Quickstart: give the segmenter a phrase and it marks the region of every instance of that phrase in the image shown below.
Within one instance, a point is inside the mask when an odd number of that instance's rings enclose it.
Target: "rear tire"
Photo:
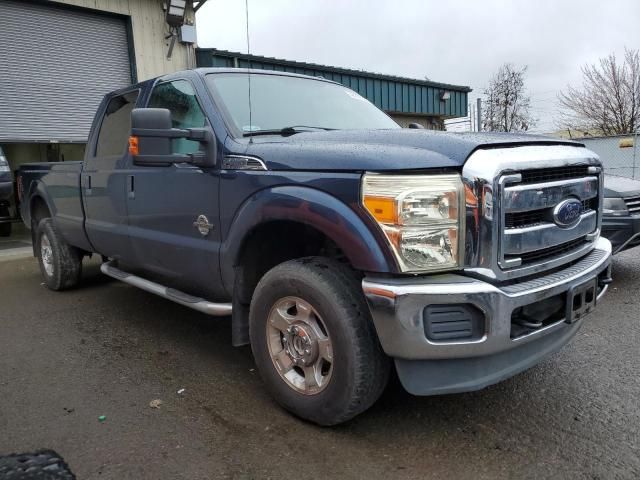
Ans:
[[[52,290],[58,291],[76,287],[81,277],[83,256],[81,252],[67,243],[54,225],[51,218],[45,218],[39,222],[36,233],[36,253],[43,278],[47,287]]]
[[[301,418],[326,426],[342,423],[365,411],[379,398],[389,380],[390,360],[382,350],[362,292],[359,279],[351,269],[333,260],[320,257],[310,257],[282,263],[265,274],[256,287],[250,308],[250,336],[252,349],[257,367],[269,391],[280,405]]]

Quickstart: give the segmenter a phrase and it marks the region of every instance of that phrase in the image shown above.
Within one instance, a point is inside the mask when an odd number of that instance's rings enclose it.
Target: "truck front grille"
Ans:
[[[591,173],[588,166],[576,165],[575,166],[540,169],[522,170],[516,174],[510,173],[503,176],[499,183],[502,187],[501,192],[501,224],[498,228],[501,233],[498,254],[498,264],[505,270],[534,265],[541,265],[552,259],[557,260],[563,256],[587,249],[589,236],[598,230],[599,175]],[[556,206],[566,199],[579,199],[583,205],[576,224],[568,227],[560,224],[554,213]]]
[[[638,197],[633,197],[625,198],[624,200],[628,210],[631,214],[640,213],[640,196],[636,196]]]
[[[465,271],[498,282],[508,282],[564,267],[588,254],[593,249],[601,228],[602,182],[603,174],[601,164],[596,154],[582,146],[546,143],[500,148],[481,148],[472,153],[465,163],[462,173],[465,190],[466,211],[465,222]],[[640,212],[640,197],[631,205]]]

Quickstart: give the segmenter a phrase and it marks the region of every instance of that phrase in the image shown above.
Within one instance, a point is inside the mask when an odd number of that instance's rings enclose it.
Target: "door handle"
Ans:
[[[128,185],[127,190],[127,194],[128,198],[133,199],[135,198],[135,184],[134,175],[128,175],[128,179],[127,184]]]
[[[87,175],[83,178],[85,178],[85,191],[86,195],[91,195],[92,193],[92,188],[91,175]]]

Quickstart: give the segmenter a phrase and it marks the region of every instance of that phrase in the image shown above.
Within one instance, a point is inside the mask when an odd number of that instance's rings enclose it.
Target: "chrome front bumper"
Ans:
[[[387,354],[395,359],[399,375],[408,391],[418,394],[448,393],[478,389],[506,378],[531,366],[569,341],[581,326],[582,320],[570,324],[561,320],[518,338],[511,338],[512,314],[517,308],[533,304],[566,292],[592,278],[608,275],[611,256],[611,244],[607,239],[601,238],[596,241],[594,250],[571,266],[540,277],[505,286],[498,286],[476,279],[456,274],[447,274],[424,277],[400,278],[383,278],[366,277],[362,284],[382,347]],[[423,319],[425,307],[435,304],[471,304],[485,314],[484,335],[475,340],[465,341],[433,342],[426,337]],[[438,372],[435,379],[427,380],[415,378],[427,373],[432,376]],[[607,289],[606,284],[598,294],[599,300]]]

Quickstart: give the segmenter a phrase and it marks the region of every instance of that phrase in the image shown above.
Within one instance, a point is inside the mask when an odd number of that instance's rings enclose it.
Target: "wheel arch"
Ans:
[[[36,191],[29,199],[29,207],[28,212],[29,218],[24,218],[26,224],[30,229],[32,241],[33,255],[37,257],[36,246],[36,241],[37,227],[40,221],[45,218],[53,218],[51,210],[48,204],[41,193]]]
[[[225,288],[233,298],[232,336],[234,345],[248,344],[248,311],[254,289],[262,275],[279,263],[306,256],[321,255],[339,260],[357,271],[393,272],[396,267],[388,252],[382,247],[370,228],[360,216],[340,200],[322,191],[301,187],[277,187],[259,192],[242,205],[235,217],[228,235],[221,248],[221,269]]]
[[[296,186],[281,186],[263,190],[246,200],[237,211],[224,241],[221,246],[221,263],[222,275],[225,286],[229,292],[233,284],[233,271],[248,240],[255,231],[265,224],[273,222],[289,222],[303,225],[321,232],[339,247],[354,268],[361,271],[384,272],[397,272],[397,266],[389,249],[385,246],[381,233],[377,232],[350,206],[328,193],[312,188]]]

